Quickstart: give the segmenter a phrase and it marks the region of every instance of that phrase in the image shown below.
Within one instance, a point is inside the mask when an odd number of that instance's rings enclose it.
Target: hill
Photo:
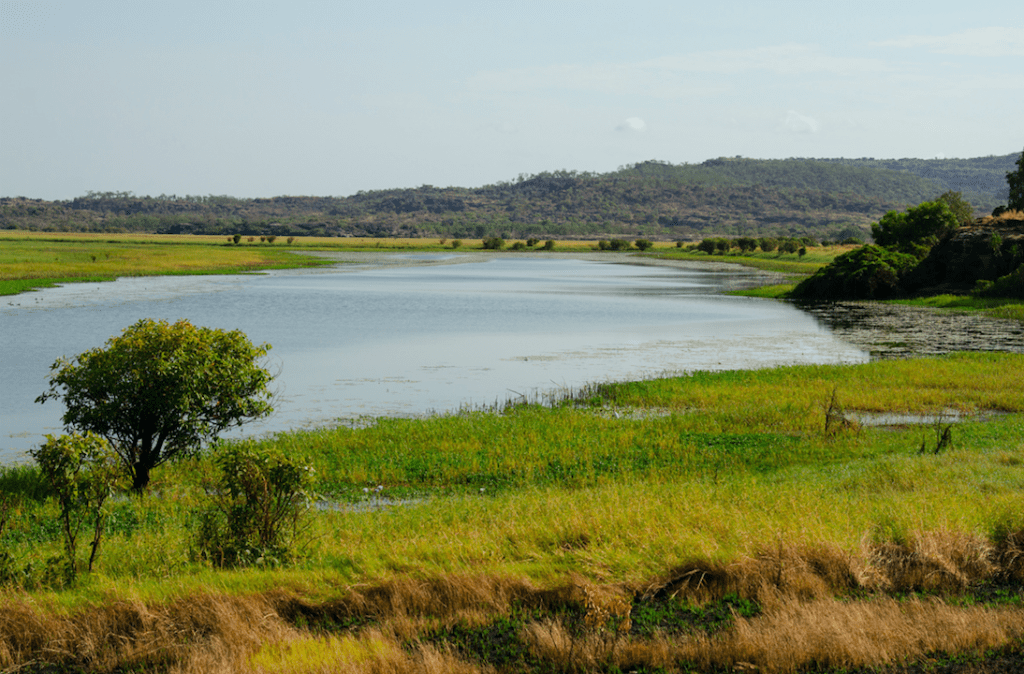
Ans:
[[[475,188],[429,186],[361,192],[347,197],[284,196],[249,199],[220,196],[137,196],[129,192],[92,192],[72,200],[51,202],[21,197],[0,198],[0,229],[262,235],[383,236],[478,238],[497,235],[505,238],[546,237],[562,238],[643,237],[661,239],[697,239],[712,236],[810,236],[823,239],[868,238],[871,224],[887,211],[930,199],[948,190],[968,185],[964,195],[982,216],[1002,201],[993,183],[998,176],[1005,200],[1005,176],[1017,155],[966,160],[784,159],[715,158],[696,165],[645,161],[602,174],[560,170],[520,176],[514,180]]]

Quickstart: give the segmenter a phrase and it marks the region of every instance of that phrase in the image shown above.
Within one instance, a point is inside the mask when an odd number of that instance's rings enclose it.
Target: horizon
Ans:
[[[709,158],[699,162],[686,162],[672,163],[657,159],[651,159],[628,163],[610,171],[602,172],[576,171],[572,169],[554,169],[533,174],[518,174],[515,178],[478,185],[456,185],[440,186],[425,184],[414,186],[394,186],[361,191],[345,195],[336,194],[284,193],[271,195],[241,196],[226,194],[181,194],[162,192],[158,194],[138,194],[130,190],[89,190],[85,193],[64,199],[48,199],[23,195],[0,195],[0,199],[21,199],[54,202],[67,202],[96,195],[116,194],[128,198],[163,198],[173,199],[206,198],[210,197],[249,200],[285,197],[345,199],[356,195],[375,191],[414,190],[423,188],[446,189],[479,189],[491,185],[513,183],[520,179],[528,179],[537,175],[565,170],[573,173],[599,176],[634,167],[640,164],[651,162],[669,164],[674,166],[689,165],[698,166],[709,161],[738,159],[757,161],[823,161],[839,159],[878,161],[891,161],[914,160],[927,161],[968,160],[1010,156],[1024,153],[1011,152],[1003,154],[993,154],[970,157],[938,157],[932,158],[910,157],[809,157],[763,158],[741,156],[722,156]]]
[[[178,0],[141,4],[125,0],[0,0],[0,86],[9,100],[0,109],[0,193],[62,202],[90,192],[121,191],[144,195],[336,195],[428,185],[447,187],[504,183],[519,175],[564,170],[605,174],[655,155],[672,164],[698,164],[710,158],[969,158],[997,156],[1024,146],[1024,70],[1024,5],[1006,0],[982,0],[969,6],[944,0],[919,7],[867,0],[853,7],[796,0],[770,5],[741,0],[691,7],[660,0],[620,3],[527,0],[513,4],[445,0],[431,5],[395,0],[369,4],[266,0]]]

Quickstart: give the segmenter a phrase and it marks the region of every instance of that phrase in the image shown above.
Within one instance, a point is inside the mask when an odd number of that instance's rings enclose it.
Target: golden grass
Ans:
[[[898,599],[881,591],[904,585],[908,567],[920,567],[913,586],[952,589],[1000,575],[1003,557],[986,541],[953,532],[916,532],[905,547],[869,545],[856,554],[824,546],[780,546],[725,563],[696,562],[678,567],[660,579],[638,584],[599,584],[572,575],[546,588],[521,578],[478,575],[403,578],[342,589],[336,599],[316,603],[283,589],[248,595],[192,593],[158,603],[115,594],[67,612],[20,593],[4,592],[0,623],[0,669],[13,670],[36,663],[61,663],[103,672],[114,668],[193,672],[487,672],[490,666],[427,636],[440,627],[483,625],[518,608],[536,616],[523,623],[519,638],[542,671],[588,671],[659,666],[670,672],[713,667],[791,673],[809,667],[859,667],[884,665],[936,652],[977,653],[1018,643],[1024,638],[1024,613],[1019,606],[956,605],[938,597]],[[630,633],[630,617],[647,601],[672,601],[698,606],[733,593],[759,602],[759,616],[735,616],[725,632],[659,632],[647,637]],[[849,593],[868,592],[861,600]]]

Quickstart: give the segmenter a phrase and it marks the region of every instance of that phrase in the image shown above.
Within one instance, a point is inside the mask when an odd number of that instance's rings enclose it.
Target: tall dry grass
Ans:
[[[668,671],[721,668],[768,672],[794,672],[816,667],[868,667],[923,657],[932,652],[975,653],[1024,641],[1024,612],[1018,603],[994,605],[948,600],[984,581],[1010,582],[1018,591],[1024,532],[1014,532],[997,543],[950,531],[917,532],[902,543],[867,543],[855,553],[822,546],[780,544],[728,562],[694,560],[645,583],[597,583],[572,575],[546,587],[521,578],[480,575],[419,578],[409,575],[382,582],[343,588],[329,601],[306,600],[300,589],[271,591],[243,596],[205,593],[183,595],[162,603],[114,595],[68,611],[26,594],[7,592],[0,599],[0,672],[47,664],[73,665],[92,671],[142,669],[175,672],[493,672],[493,667],[427,635],[455,625],[484,625],[511,614],[526,615],[518,636],[529,656],[518,665],[543,671],[586,671],[661,667]],[[758,603],[759,615],[735,616],[724,632],[660,631],[645,637],[629,629],[644,602],[670,601],[698,607],[734,594]]]

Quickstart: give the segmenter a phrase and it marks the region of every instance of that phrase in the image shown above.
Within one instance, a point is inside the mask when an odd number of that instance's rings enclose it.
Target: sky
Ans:
[[[603,172],[652,158],[677,164],[735,155],[757,158],[816,157],[926,158],[1001,155],[1024,150],[1024,1],[827,1],[805,0],[685,2],[677,0],[360,1],[160,0],[0,0],[0,195],[68,200],[91,191],[130,191],[138,195],[347,196],[362,191],[429,185],[475,187],[552,169]]]

